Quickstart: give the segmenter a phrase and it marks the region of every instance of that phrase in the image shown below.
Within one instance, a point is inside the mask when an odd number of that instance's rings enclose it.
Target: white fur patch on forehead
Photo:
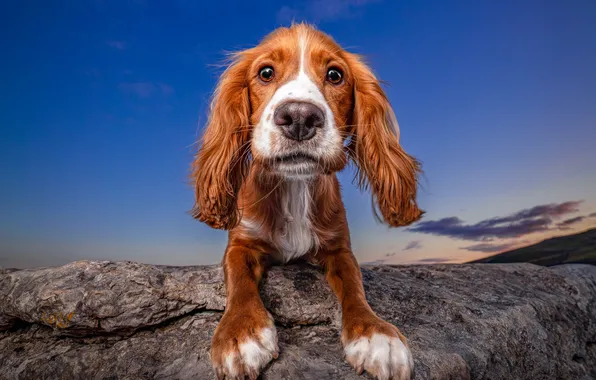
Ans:
[[[326,116],[333,116],[325,99],[319,88],[311,79],[307,73],[308,57],[308,38],[303,32],[299,37],[298,41],[300,58],[299,63],[298,74],[296,78],[286,83],[277,90],[270,102],[269,105],[276,106],[287,100],[300,101],[309,101],[321,107],[325,112]]]
[[[299,69],[297,78],[293,81],[298,93],[293,94],[292,98],[296,98],[298,100],[305,100],[314,101],[317,105],[329,108],[327,103],[323,95],[318,87],[311,79],[307,73],[308,58],[308,36],[303,32],[299,38],[300,60]],[[301,96],[305,99],[300,99]],[[330,108],[328,113],[331,113]]]
[[[303,33],[301,33],[299,37],[299,45],[300,57],[299,72],[299,76],[306,73],[305,60],[307,45],[307,36]]]

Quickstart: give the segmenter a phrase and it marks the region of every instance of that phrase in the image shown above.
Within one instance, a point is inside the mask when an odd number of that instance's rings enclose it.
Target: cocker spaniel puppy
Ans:
[[[342,328],[341,339],[347,360],[359,374],[364,370],[378,379],[411,379],[413,362],[406,340],[397,328],[378,317],[366,301],[359,266],[352,252],[349,231],[336,173],[344,168],[350,158],[357,166],[359,187],[370,190],[378,208],[374,208],[377,218],[392,227],[405,226],[419,219],[423,213],[416,204],[417,178],[420,171],[418,162],[400,147],[398,126],[394,113],[378,80],[359,56],[344,50],[329,36],[306,24],[295,24],[288,28],[279,28],[264,38],[258,46],[234,54],[231,63],[222,75],[214,95],[207,127],[192,167],[192,178],[196,191],[196,201],[192,212],[194,217],[214,228],[230,230],[228,244],[223,260],[227,297],[226,310],[213,336],[211,351],[211,360],[218,379],[256,379],[263,367],[278,356],[279,349],[274,321],[261,300],[258,290],[259,283],[268,265],[302,258],[323,267],[329,284],[342,306]]]

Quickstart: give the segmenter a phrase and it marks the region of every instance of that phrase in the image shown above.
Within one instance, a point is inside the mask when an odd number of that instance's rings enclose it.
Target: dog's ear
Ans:
[[[216,229],[230,229],[237,225],[239,218],[239,213],[237,203],[237,196],[247,172],[249,163],[248,158],[250,135],[249,130],[250,108],[247,72],[249,67],[249,61],[244,58],[244,52],[233,54],[231,63],[221,76],[212,100],[210,114],[200,147],[192,164],[191,179],[195,187],[195,204],[191,212],[193,217]]]
[[[357,167],[358,184],[362,189],[370,188],[383,218],[380,218],[373,206],[376,218],[392,227],[405,226],[417,221],[424,212],[418,208],[416,199],[417,189],[417,177],[421,171],[419,162],[403,150],[399,143],[399,127],[393,110],[378,81],[370,69],[358,55],[348,53],[348,61],[354,84],[354,103],[353,122],[354,126],[349,149],[350,154]]]

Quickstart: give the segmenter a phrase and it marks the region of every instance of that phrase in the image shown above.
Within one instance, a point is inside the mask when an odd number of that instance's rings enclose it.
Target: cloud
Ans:
[[[174,91],[172,87],[166,84],[161,83],[158,85],[161,91],[164,95],[168,96],[172,95]]]
[[[303,5],[296,7],[284,6],[278,10],[276,17],[278,22],[283,24],[288,22],[306,20],[314,22],[329,20],[334,20],[353,17],[358,9],[370,3],[378,2],[382,0],[308,0]]]
[[[99,69],[95,68],[89,68],[87,69],[82,69],[81,72],[84,75],[90,77],[94,79],[97,79],[101,77],[101,72]]]
[[[119,89],[125,93],[129,94],[133,94],[141,98],[147,98],[152,96],[156,92],[156,87],[153,83],[149,82],[126,82],[118,85]]]
[[[110,47],[114,49],[121,50],[126,50],[127,48],[127,43],[124,41],[106,41],[106,44]]]
[[[518,212],[506,217],[489,219],[486,221],[488,225],[493,225],[510,222],[514,222],[520,220],[539,217],[548,217],[555,218],[579,211],[579,206],[583,201],[569,201],[557,204],[553,203],[544,205],[540,205],[527,209]]]
[[[291,7],[287,6],[283,6],[283,7],[279,9],[276,15],[276,18],[279,23],[284,23],[293,21],[298,18],[299,11]]]
[[[427,258],[418,260],[414,263],[443,263],[451,261],[451,259],[450,258],[442,257],[436,257],[434,258]]]
[[[404,247],[402,251],[413,250],[419,249],[422,248],[422,245],[420,241],[419,240],[415,240],[410,242]],[[386,252],[385,257],[392,257],[396,255],[398,253],[394,251],[394,252],[387,253]]]
[[[406,230],[408,231],[473,241],[491,241],[495,239],[520,237],[528,234],[550,230],[553,226],[553,220],[568,214],[579,211],[578,206],[583,201],[570,201],[557,204],[545,204],[522,210],[507,216],[487,219],[474,224],[466,224],[457,217],[451,217],[435,220],[420,222]]]
[[[382,265],[387,261],[383,259],[378,259],[380,260],[376,260],[367,262],[362,262],[361,265]]]
[[[471,225],[467,225],[460,219],[455,217],[441,219],[436,221],[430,221],[422,222],[408,230],[408,231],[455,238],[464,240],[479,241],[489,241],[498,238],[505,238],[518,237],[527,234],[549,230],[552,220],[548,218],[543,218],[529,219],[503,225],[487,225],[482,222]]]
[[[596,217],[596,212],[592,213],[587,216],[591,218]]]
[[[172,87],[166,84],[161,83],[155,84],[151,82],[123,82],[118,85],[118,88],[123,92],[127,94],[131,94],[136,96],[140,98],[149,98],[155,95],[160,94],[164,96],[168,96],[172,95],[174,91]]]
[[[415,240],[410,242],[404,247],[402,251],[413,250],[419,249],[422,248],[422,245],[420,241],[419,240]],[[398,253],[394,251],[394,252],[387,253],[386,252],[385,257],[392,257],[396,255]]]
[[[510,249],[517,244],[512,243],[498,244],[483,243],[479,243],[474,245],[461,248],[468,251],[490,253],[494,253],[504,251]]]
[[[403,250],[403,251],[419,249],[422,248],[422,245],[420,241],[418,240],[413,241],[409,242]]]
[[[586,216],[578,216],[576,217],[567,219],[557,224],[557,226],[561,229],[567,229],[572,225],[581,222],[587,218]]]

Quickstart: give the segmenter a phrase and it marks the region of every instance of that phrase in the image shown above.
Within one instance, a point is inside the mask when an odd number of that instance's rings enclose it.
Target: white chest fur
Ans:
[[[279,248],[283,255],[284,261],[288,261],[306,254],[316,243],[316,236],[312,228],[312,224],[310,218],[310,211],[312,204],[312,199],[309,187],[307,182],[303,180],[291,180],[286,183],[285,190],[281,199],[281,206],[283,211],[284,219],[281,223],[281,228],[274,234],[274,244]]]
[[[276,247],[282,255],[285,262],[304,255],[314,246],[318,245],[318,240],[316,235],[313,230],[310,215],[313,200],[311,194],[308,183],[305,180],[293,179],[287,181],[284,185],[284,190],[280,198],[280,219],[276,221],[270,242]],[[263,237],[263,234],[259,226],[249,219],[243,219],[241,223],[248,231],[251,235],[256,236]]]

